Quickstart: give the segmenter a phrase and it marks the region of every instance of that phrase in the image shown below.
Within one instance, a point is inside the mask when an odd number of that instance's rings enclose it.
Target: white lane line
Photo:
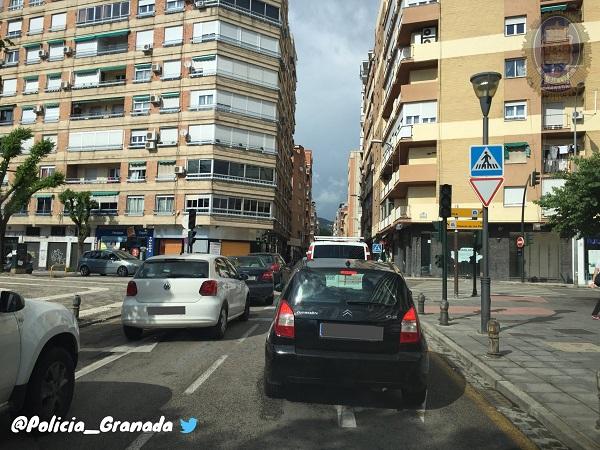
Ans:
[[[91,315],[99,313],[108,311],[111,309],[117,308],[122,306],[122,302],[116,302],[110,304],[92,308],[86,309],[81,310],[79,314],[79,318],[84,318]]]
[[[201,386],[220,365],[227,359],[228,355],[223,355],[218,359],[197,379],[184,391],[184,394],[189,395],[194,393],[196,389]]]
[[[71,277],[67,278],[55,278],[33,277],[28,278],[11,276],[0,276],[0,282],[4,282],[8,283],[16,280],[29,281],[29,284],[33,284],[37,285],[41,283],[55,285],[66,284],[68,286],[76,285],[85,286],[89,286],[95,283],[105,285],[126,286],[125,280],[121,282],[115,281],[103,281],[99,278],[92,281],[84,281],[84,280]]]
[[[125,352],[111,355],[101,359],[79,370],[75,374],[75,380],[94,371],[104,366],[121,358],[131,352]]]
[[[335,405],[336,411],[337,409],[338,425],[342,428],[356,428],[356,419],[354,413],[353,408],[342,405]]]
[[[137,437],[126,449],[127,450],[138,450],[149,441],[154,434],[154,432],[144,432]]]
[[[154,343],[132,346],[131,344],[127,344],[119,346],[111,347],[88,347],[80,348],[80,352],[91,352],[114,353],[151,353],[158,343],[154,341]]]
[[[275,308],[275,306],[266,306],[264,307],[252,308],[252,310],[257,311],[274,310]]]
[[[244,335],[237,340],[238,345],[239,344],[243,343],[250,334],[256,330],[259,326],[260,325],[256,324],[248,330],[247,331]]]
[[[60,294],[48,296],[34,298],[30,298],[30,300],[45,301],[58,299],[72,297],[75,295],[85,295],[97,293],[102,292],[109,291],[109,288],[89,288],[88,290],[82,291],[71,292],[66,294]]]

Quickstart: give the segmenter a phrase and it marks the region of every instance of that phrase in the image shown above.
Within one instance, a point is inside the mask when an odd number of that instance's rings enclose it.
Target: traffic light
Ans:
[[[533,187],[540,184],[540,172],[536,170],[534,170],[531,174],[530,182],[530,186]]]
[[[436,267],[441,268],[442,268],[442,255],[435,255],[435,263]]]
[[[476,251],[477,251],[481,250],[482,246],[482,235],[481,231],[475,231],[473,234],[474,243],[474,247]]]
[[[196,224],[196,218],[197,212],[195,209],[191,209],[188,214],[189,214],[188,219],[188,229],[192,230],[195,228]]]
[[[439,200],[439,216],[443,218],[447,218],[451,216],[452,191],[452,185],[446,184],[440,185]]]

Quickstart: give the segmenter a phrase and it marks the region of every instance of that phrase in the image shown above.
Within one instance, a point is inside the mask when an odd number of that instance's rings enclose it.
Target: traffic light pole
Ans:
[[[477,233],[473,233],[473,265],[472,269],[473,287],[471,297],[475,297],[478,295],[477,290],[477,241],[478,241],[477,237]]]
[[[488,207],[484,205],[483,210],[482,237],[482,261],[483,267],[481,281],[481,332],[482,334],[487,332],[487,324],[490,318],[491,300],[491,282],[489,272],[489,226]],[[483,145],[489,145],[489,118],[486,113],[483,118]]]
[[[525,234],[524,217],[526,198],[527,188],[531,181],[531,175],[529,175],[525,184],[524,189],[522,201],[520,231],[521,235],[525,240]],[[521,283],[525,283],[525,274],[524,263],[525,265],[524,256],[524,248],[518,249],[519,255],[519,267],[520,271]]]
[[[447,217],[442,217],[442,229],[440,230],[442,241],[442,301],[440,305],[440,320],[439,318],[440,325],[447,326],[449,318],[448,311],[449,307],[448,298],[447,287],[448,265],[448,250],[447,227]]]

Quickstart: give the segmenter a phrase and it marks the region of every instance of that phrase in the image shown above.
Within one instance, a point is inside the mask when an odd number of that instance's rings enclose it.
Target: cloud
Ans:
[[[333,218],[338,204],[347,200],[347,163],[349,151],[358,148],[360,133],[360,118],[361,84],[359,77],[360,62],[365,59],[373,44],[375,23],[379,2],[372,0],[290,0],[290,25],[295,41],[298,58],[297,73],[298,77],[295,142],[313,150],[314,162],[313,192],[319,215],[326,218]]]

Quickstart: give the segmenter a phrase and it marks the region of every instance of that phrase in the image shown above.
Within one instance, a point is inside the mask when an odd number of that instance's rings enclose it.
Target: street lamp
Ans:
[[[483,145],[488,145],[489,135],[489,112],[491,107],[492,99],[496,92],[500,81],[502,77],[500,73],[494,72],[484,72],[473,75],[470,80],[473,86],[475,93],[479,100],[483,116]],[[487,324],[490,318],[491,300],[490,292],[491,284],[489,273],[489,242],[488,207],[483,206],[482,243],[482,253],[483,273],[481,279],[481,333],[486,333],[487,329]]]

